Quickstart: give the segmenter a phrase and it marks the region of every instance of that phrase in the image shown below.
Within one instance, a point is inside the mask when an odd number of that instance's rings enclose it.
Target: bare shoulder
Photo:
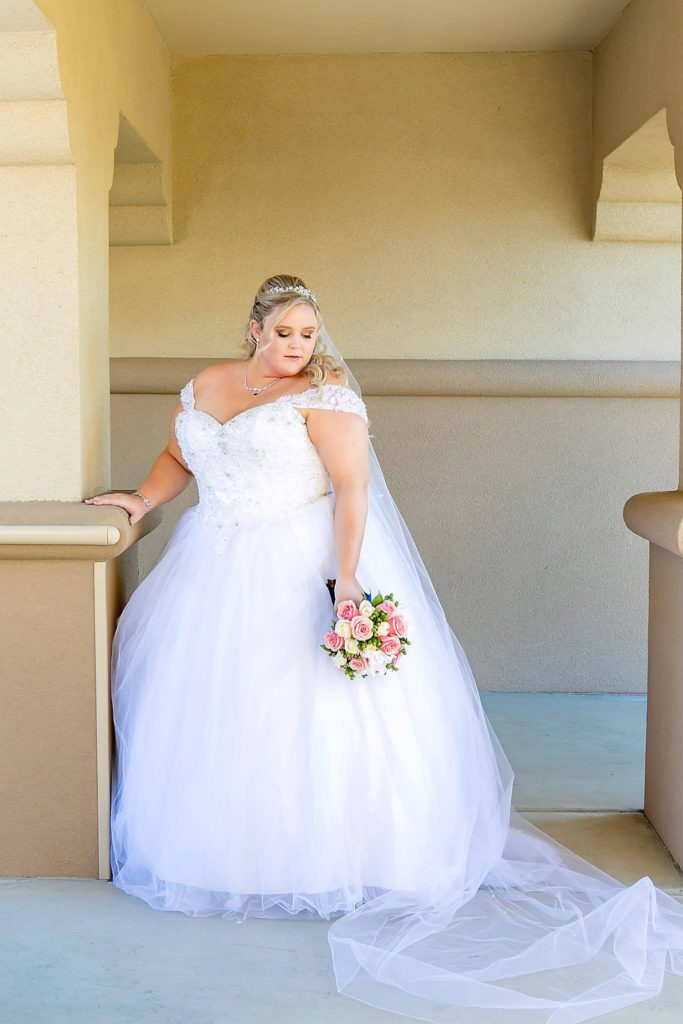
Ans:
[[[217,390],[221,393],[225,393],[226,389],[231,390],[238,380],[238,373],[243,364],[238,360],[211,364],[202,368],[194,377],[194,382],[200,389],[210,392]]]

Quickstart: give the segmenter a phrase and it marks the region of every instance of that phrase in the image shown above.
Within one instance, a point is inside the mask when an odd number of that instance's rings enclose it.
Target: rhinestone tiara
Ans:
[[[287,293],[296,292],[310,298],[317,306],[317,300],[314,292],[308,288],[302,285],[285,286],[279,285],[274,285],[266,288],[264,294],[283,293]]]

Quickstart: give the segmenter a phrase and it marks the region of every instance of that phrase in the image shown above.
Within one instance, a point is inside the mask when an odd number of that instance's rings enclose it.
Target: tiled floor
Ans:
[[[377,1010],[336,993],[324,921],[250,920],[240,924],[219,918],[188,918],[181,914],[156,912],[105,882],[82,879],[25,879],[0,879],[0,1024],[195,1024],[393,1024],[407,1018]],[[638,697],[513,694],[482,694],[485,710],[516,773],[513,805],[537,826],[627,884],[648,873],[656,884],[683,902],[683,876],[642,814],[645,701]],[[667,974],[665,989],[657,998],[597,1019],[606,1024],[680,1024],[683,1019],[683,977]],[[476,1014],[455,1015],[458,1024],[480,1024]]]

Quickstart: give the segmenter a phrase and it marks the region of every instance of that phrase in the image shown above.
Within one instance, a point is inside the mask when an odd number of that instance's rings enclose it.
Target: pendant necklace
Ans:
[[[269,384],[261,387],[253,387],[247,384],[247,363],[245,363],[245,372],[244,385],[245,389],[251,392],[253,396],[258,396],[262,392],[269,388],[283,377],[278,377]]]

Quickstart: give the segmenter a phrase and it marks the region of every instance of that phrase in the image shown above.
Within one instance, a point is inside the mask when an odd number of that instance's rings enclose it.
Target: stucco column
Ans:
[[[593,204],[595,237],[601,237],[599,199],[602,186],[607,186],[603,197],[610,202],[624,201],[622,209],[608,211],[612,222],[602,237],[629,238],[653,245],[682,235],[672,220],[676,190],[671,171],[671,146],[677,187],[683,188],[683,12],[681,3],[632,0],[593,52]],[[683,521],[683,439],[679,447],[680,469],[677,489],[658,493],[648,492],[632,496],[624,505],[624,519],[629,528],[649,541],[648,697],[644,811],[678,863],[683,865],[683,626],[683,548],[681,528]]]
[[[145,8],[136,1],[73,3],[62,0],[8,0],[0,17],[0,308],[0,378],[3,382],[0,459],[0,728],[0,874],[110,877],[108,832],[111,738],[108,661],[115,618],[138,580],[134,542],[157,525],[160,514],[150,513],[132,530],[124,509],[83,505],[81,498],[110,489],[109,269],[110,197],[116,154],[124,168],[116,189],[118,238],[128,243],[171,241],[162,230],[170,216],[159,204],[170,191],[170,99],[169,54]],[[131,204],[144,230],[130,232]],[[153,208],[139,207],[141,194]]]
[[[632,496],[624,506],[624,519],[629,529],[650,541],[648,644],[648,688],[644,812],[680,866],[683,861],[683,490],[673,490],[668,492],[646,492]]]
[[[2,623],[0,693],[3,712],[0,721],[0,875],[111,877],[109,850],[110,775],[113,740],[109,679],[111,641],[118,614],[138,582],[137,541],[160,524],[161,509],[150,511],[132,528],[125,510],[115,506],[90,506],[66,502],[0,502],[0,619]]]
[[[3,500],[78,499],[82,483],[80,352],[81,327],[79,310],[82,281],[79,272],[79,239],[77,209],[77,175],[69,140],[67,106],[59,80],[55,32],[34,4],[18,4],[12,30],[0,31],[0,184],[0,267],[3,295],[0,322],[0,372],[3,382],[2,425],[3,444],[0,449],[0,476]]]
[[[644,812],[679,865],[683,865],[683,415],[679,443],[679,477],[677,489],[665,492],[645,492],[632,496],[624,505],[624,520],[631,530],[649,541],[648,680]],[[674,142],[678,181],[683,183],[683,107],[668,110],[669,129]],[[683,303],[683,277],[680,291]],[[683,389],[680,406],[683,412]]]

